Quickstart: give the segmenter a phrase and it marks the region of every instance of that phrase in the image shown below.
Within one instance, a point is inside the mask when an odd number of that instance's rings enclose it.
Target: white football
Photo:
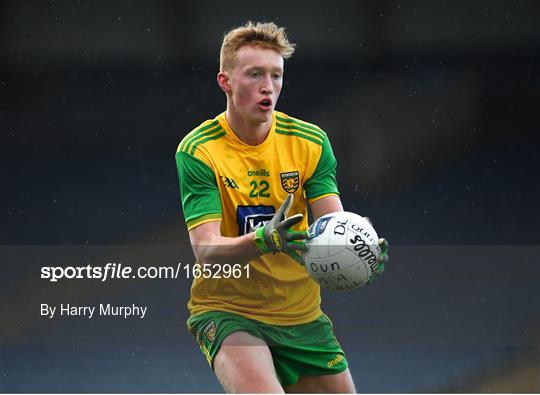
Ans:
[[[305,255],[304,264],[307,271],[315,281],[328,290],[344,291],[353,290],[365,284],[372,276],[377,267],[377,259],[381,253],[377,234],[370,222],[362,216],[349,212],[334,212],[321,217],[309,227],[308,249]]]

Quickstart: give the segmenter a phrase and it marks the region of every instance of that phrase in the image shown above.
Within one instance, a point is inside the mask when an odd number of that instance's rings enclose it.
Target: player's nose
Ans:
[[[266,75],[261,84],[261,93],[265,94],[269,94],[273,93],[272,80],[270,75]]]

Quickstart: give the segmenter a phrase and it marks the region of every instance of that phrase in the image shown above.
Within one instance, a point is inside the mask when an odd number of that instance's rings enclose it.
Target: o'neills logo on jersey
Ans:
[[[261,169],[257,170],[248,170],[247,176],[256,176],[269,177],[270,175],[269,171],[265,169]]]
[[[280,173],[281,180],[281,184],[284,190],[288,193],[293,193],[298,189],[299,185],[299,172],[297,171],[292,171],[294,172],[290,172]]]

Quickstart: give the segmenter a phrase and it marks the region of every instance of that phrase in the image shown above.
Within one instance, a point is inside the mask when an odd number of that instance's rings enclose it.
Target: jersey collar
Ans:
[[[255,156],[262,155],[271,144],[275,137],[276,115],[275,117],[275,110],[272,114],[272,121],[271,125],[270,130],[265,140],[261,143],[257,145],[250,145],[241,140],[234,132],[231,128],[228,123],[224,112],[217,117],[222,128],[227,132],[227,136],[235,147]]]

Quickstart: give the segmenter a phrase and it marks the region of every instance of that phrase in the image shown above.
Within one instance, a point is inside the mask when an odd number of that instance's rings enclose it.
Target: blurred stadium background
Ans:
[[[250,20],[274,21],[287,27],[290,39],[298,45],[296,55],[286,63],[285,85],[277,109],[320,125],[329,134],[338,160],[338,180],[346,209],[371,216],[377,229],[391,241],[392,259],[384,276],[376,286],[349,294],[324,294],[324,308],[335,321],[336,332],[348,354],[358,389],[363,392],[540,392],[540,272],[538,258],[540,235],[540,3],[536,1],[380,1],[218,2],[130,1],[97,2],[81,1],[0,1],[0,139],[2,190],[0,205],[1,277],[0,392],[220,392],[220,388],[184,325],[189,281],[129,281],[100,286],[75,283],[51,285],[37,278],[45,250],[67,245],[101,246],[103,256],[109,258],[116,244],[135,252],[153,251],[165,261],[193,261],[181,213],[174,156],[178,142],[192,127],[224,110],[225,99],[215,83],[222,32]],[[106,296],[130,303],[151,301],[153,314],[141,322],[116,320],[46,320],[39,317],[39,302],[100,301]]]

